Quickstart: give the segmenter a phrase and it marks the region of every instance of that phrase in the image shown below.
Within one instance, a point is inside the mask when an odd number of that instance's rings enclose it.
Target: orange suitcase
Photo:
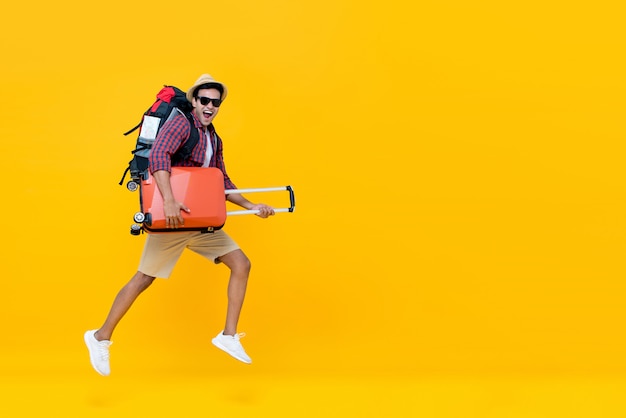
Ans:
[[[190,213],[181,211],[184,222],[184,227],[175,229],[167,228],[163,210],[163,202],[161,194],[153,177],[148,173],[143,174],[139,183],[132,181],[127,184],[127,188],[131,191],[140,191],[140,212],[135,213],[134,218],[135,224],[131,225],[131,235],[138,235],[144,232],[153,233],[166,233],[188,231],[213,232],[224,226],[227,216],[236,215],[256,214],[259,210],[246,210],[226,211],[226,195],[236,193],[245,193],[289,191],[290,207],[274,208],[275,213],[286,212],[293,212],[295,208],[295,196],[291,186],[282,186],[278,187],[225,190],[223,174],[218,168],[182,167],[172,167],[170,179],[175,199],[182,202],[190,209]]]
[[[210,167],[206,168],[194,167],[172,167],[170,180],[174,195],[177,201],[183,202],[190,209],[190,213],[181,211],[184,222],[184,227],[176,229],[166,228],[166,222],[163,211],[163,199],[154,178],[149,174],[141,181],[140,194],[141,211],[135,215],[135,222],[143,222],[143,229],[151,233],[185,231],[200,231],[209,232],[221,228],[226,220],[226,203],[223,174],[218,168]]]

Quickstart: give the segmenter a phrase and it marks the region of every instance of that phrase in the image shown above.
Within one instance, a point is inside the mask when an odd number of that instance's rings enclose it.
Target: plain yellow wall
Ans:
[[[311,2],[272,1],[202,2],[10,3],[0,17],[2,151],[3,290],[0,294],[4,370],[84,370],[87,359],[80,339],[83,331],[101,325],[115,294],[136,270],[144,238],[128,234],[138,196],[117,185],[135,140],[121,135],[139,120],[163,83],[186,88],[204,71],[227,84],[230,91],[215,124],[224,141],[228,172],[239,187],[294,186],[298,209],[265,221],[252,217],[230,218],[226,228],[253,260],[253,272],[240,326],[258,370],[293,372],[421,374],[436,373],[623,373],[626,369],[623,254],[625,247],[623,166],[625,105],[623,11],[615,2],[599,1],[592,6],[577,2],[381,2],[340,0]],[[136,304],[115,333],[115,368],[177,369],[211,367],[212,358],[195,364],[224,322],[227,271],[186,253],[169,281],[158,281]],[[283,203],[283,195],[251,198]]]

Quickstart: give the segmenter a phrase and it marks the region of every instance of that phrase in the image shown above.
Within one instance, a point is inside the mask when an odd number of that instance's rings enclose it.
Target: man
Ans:
[[[156,277],[168,278],[183,250],[187,248],[216,263],[224,263],[230,270],[228,289],[228,300],[225,327],[212,341],[214,345],[242,362],[250,364],[251,360],[240,343],[240,335],[236,331],[245,294],[251,265],[249,259],[232,239],[222,229],[212,233],[181,231],[157,234],[148,234],[137,272],[116,296],[105,322],[99,329],[87,331],[84,336],[90,355],[91,364],[98,373],[105,376],[110,375],[109,350],[113,331],[139,295],[150,286]],[[227,88],[223,83],[215,81],[209,74],[203,74],[187,92],[187,98],[192,104],[193,127],[184,115],[179,114],[164,124],[155,141],[150,155],[149,168],[163,198],[163,208],[167,227],[174,230],[183,226],[182,210],[190,212],[184,203],[175,200],[170,182],[171,164],[178,166],[217,167],[223,172],[225,189],[237,189],[226,173],[222,151],[222,142],[215,132],[212,123],[227,95]],[[199,129],[200,138],[190,157],[183,161],[172,162],[171,156],[182,146],[189,136],[190,129]],[[265,218],[274,214],[273,208],[264,204],[254,204],[240,194],[228,194],[228,200],[248,210],[258,210],[258,216]]]

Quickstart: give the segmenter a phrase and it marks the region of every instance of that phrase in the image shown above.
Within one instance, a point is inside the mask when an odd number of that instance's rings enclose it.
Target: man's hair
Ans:
[[[195,98],[197,98],[198,91],[202,89],[217,89],[220,93],[220,99],[223,94],[224,93],[222,85],[218,83],[206,83],[201,85],[194,89],[193,96]]]

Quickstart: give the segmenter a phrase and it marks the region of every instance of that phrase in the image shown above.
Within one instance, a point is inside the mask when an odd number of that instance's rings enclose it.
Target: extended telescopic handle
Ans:
[[[282,187],[261,188],[237,189],[225,190],[225,195],[232,194],[254,193],[265,192],[284,191],[288,191],[290,196],[290,207],[286,208],[275,208],[274,211],[275,213],[288,212],[293,212],[295,209],[295,197],[294,192],[291,186],[280,186]],[[235,215],[258,214],[260,210],[237,210],[235,211],[228,211],[227,214],[228,216]]]

